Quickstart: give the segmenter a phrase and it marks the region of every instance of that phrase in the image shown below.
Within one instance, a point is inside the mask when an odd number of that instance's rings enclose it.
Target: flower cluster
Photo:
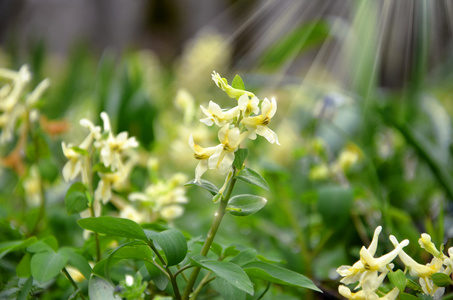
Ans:
[[[68,161],[63,168],[63,176],[66,182],[74,180],[77,176],[81,175],[82,183],[91,187],[92,170],[96,171],[100,179],[95,192],[95,200],[98,201],[102,200],[104,204],[112,198],[111,189],[120,189],[125,186],[128,177],[137,160],[137,155],[133,148],[138,147],[138,143],[135,137],[128,137],[128,132],[122,132],[115,136],[112,131],[109,117],[105,112],[101,112],[101,117],[103,121],[103,131],[100,126],[96,126],[90,121],[84,118],[79,123],[90,131],[88,135],[78,146],[62,142],[62,146],[63,152]],[[92,160],[96,153],[99,161],[92,162]]]
[[[184,210],[181,204],[184,204],[188,202],[188,198],[186,197],[185,190],[182,185],[188,181],[185,175],[181,173],[176,173],[168,180],[159,180],[147,187],[144,193],[133,193],[129,195],[129,200],[137,202],[143,205],[145,210],[141,212],[150,216],[144,217],[149,221],[153,221],[158,218],[162,218],[166,220],[172,220],[179,217],[183,214]]]
[[[390,240],[394,246],[394,250],[378,258],[374,258],[377,247],[379,235],[383,227],[379,226],[376,229],[371,243],[368,248],[363,247],[360,251],[360,260],[351,266],[342,266],[337,269],[337,273],[343,277],[340,282],[344,284],[339,286],[339,293],[344,297],[348,299],[385,299],[389,300],[396,299],[400,291],[397,287],[393,288],[390,292],[382,296],[383,293],[378,290],[389,272],[392,272],[394,266],[391,262],[398,256],[406,267],[406,271],[412,276],[419,277],[420,289],[424,294],[429,295],[434,299],[440,299],[444,292],[444,287],[436,286],[431,276],[437,273],[442,273],[450,277],[453,270],[452,258],[453,252],[453,247],[448,250],[449,256],[445,255],[436,249],[435,245],[431,242],[431,238],[428,234],[424,233],[419,240],[420,246],[434,256],[433,260],[426,265],[422,265],[414,261],[403,249],[410,241],[404,240],[400,244],[392,234]],[[358,283],[353,292],[346,285]]]
[[[41,97],[43,93],[49,86],[49,80],[47,79],[43,80],[31,93],[26,94],[26,89],[28,84],[31,80],[31,74],[27,66],[23,65],[18,72],[6,69],[0,69],[0,80],[5,81],[7,83],[0,87],[0,127],[2,131],[0,135],[0,144],[3,144],[11,140],[12,140],[16,126],[23,117],[28,114],[30,119],[37,119],[38,111],[34,108],[37,102]]]
[[[194,153],[194,157],[199,161],[195,171],[195,181],[200,182],[202,175],[209,169],[216,169],[222,174],[226,174],[232,170],[232,166],[236,152],[242,142],[247,138],[254,140],[259,135],[264,137],[271,143],[275,143],[279,144],[276,133],[269,128],[268,125],[275,114],[277,109],[277,104],[275,99],[268,100],[267,98],[261,101],[252,93],[243,89],[229,85],[227,80],[214,71],[212,75],[213,80],[219,88],[226,92],[229,97],[237,99],[236,106],[229,109],[222,109],[217,103],[210,101],[207,108],[200,106],[205,117],[199,120],[208,126],[216,125],[220,128],[218,134],[219,144],[215,146],[204,148],[195,143],[192,134],[189,139],[189,144]]]

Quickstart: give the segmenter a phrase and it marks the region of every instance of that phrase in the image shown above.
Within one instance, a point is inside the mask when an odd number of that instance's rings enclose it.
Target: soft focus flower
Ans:
[[[26,200],[29,205],[33,207],[33,206],[37,206],[41,203],[42,197],[41,178],[37,165],[33,165],[30,169],[29,175],[26,178],[23,183],[24,191],[25,189]]]
[[[278,139],[276,133],[267,127],[276,112],[277,108],[276,100],[273,97],[270,102],[266,97],[261,104],[261,115],[256,116],[246,117],[241,120],[241,123],[245,125],[250,132],[249,138],[255,139],[257,134],[262,136],[266,138],[270,143],[275,143],[279,144]]]
[[[254,94],[250,92],[243,90],[236,89],[229,85],[226,79],[221,77],[218,73],[214,71],[212,75],[212,78],[216,85],[224,91],[225,91],[230,98],[238,98],[245,94],[251,97],[254,97]]]
[[[232,122],[234,118],[238,116],[240,110],[237,106],[231,109],[226,111],[222,110],[220,106],[216,102],[210,101],[207,109],[200,105],[200,107],[203,112],[207,117],[199,120],[209,126],[213,125],[214,123],[219,126],[224,126],[224,125]]]
[[[112,132],[110,122],[109,116],[105,112],[101,112],[101,117],[104,123],[104,132],[109,134],[106,140],[102,142],[101,147],[100,145],[101,150],[100,154],[101,158],[101,162],[107,167],[111,166],[116,170],[123,168],[122,161],[122,157],[125,152],[131,148],[135,148],[138,147],[138,143],[135,137],[128,138],[128,132],[121,132],[115,137]]]
[[[181,185],[187,181],[187,177],[181,173],[176,173],[168,181],[161,180],[148,186],[145,191],[145,193],[133,193],[129,195],[129,200],[139,202],[146,208],[150,209],[155,214],[167,220],[171,220],[177,218],[183,214],[184,210],[181,204],[184,204],[188,202],[188,198],[186,197],[185,190]]]
[[[75,282],[83,282],[85,279],[84,275],[77,269],[71,266],[67,266],[65,267],[67,271],[71,277]]]
[[[245,117],[247,117],[251,114],[258,114],[259,112],[259,106],[258,108],[259,103],[259,99],[255,96],[250,99],[248,95],[247,94],[243,94],[238,100],[238,106],[243,113]]]
[[[124,218],[132,220],[137,223],[141,223],[145,221],[146,217],[144,213],[135,209],[132,205],[126,205],[120,209],[119,217],[122,218]]]
[[[184,114],[184,124],[189,124],[192,120],[195,114],[195,102],[191,94],[185,89],[179,89],[175,98],[175,104],[178,108],[182,110]]]

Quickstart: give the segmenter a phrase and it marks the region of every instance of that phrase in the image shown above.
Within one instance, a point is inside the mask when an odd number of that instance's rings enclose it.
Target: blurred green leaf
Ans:
[[[44,238],[35,243],[34,243],[28,247],[27,246],[27,251],[33,253],[43,252],[48,251],[52,251],[56,252],[58,249],[58,242],[54,236],[48,236]]]
[[[17,300],[24,300],[28,299],[28,296],[32,288],[33,281],[33,277],[30,276],[26,281],[22,287],[16,299]]]
[[[243,251],[242,251],[230,260],[230,262],[234,263],[240,266],[242,266],[253,261],[257,258],[257,251],[254,249],[247,249]]]
[[[403,271],[399,269],[397,271],[393,272],[391,272],[387,275],[390,281],[394,286],[398,288],[400,292],[404,292],[404,291],[406,287],[406,277]]]
[[[223,279],[237,288],[251,295],[254,293],[252,284],[246,273],[237,265],[233,263],[229,262],[221,261],[217,261],[211,260],[201,255],[196,255],[191,258],[192,263],[197,266],[202,267],[211,271],[216,274],[218,278],[222,278]]]
[[[22,258],[16,268],[16,275],[19,277],[30,277],[31,275],[31,266],[30,268],[31,260],[31,254],[27,253],[22,257]]]
[[[69,258],[66,252],[62,251],[55,252],[51,251],[47,251],[45,252],[40,252],[33,255],[31,259],[31,273],[34,279],[42,283],[46,282],[58,275],[63,268],[66,264]]]
[[[146,233],[148,237],[158,244],[164,252],[166,257],[167,263],[168,266],[172,266],[177,264],[181,262],[186,257],[188,249],[186,240],[183,234],[177,230],[173,229],[172,229],[157,233],[153,232],[147,230]]]
[[[410,294],[404,293],[400,293],[399,296],[400,299],[403,300],[418,300],[419,298]]]
[[[263,67],[272,69],[280,66],[288,60],[308,49],[316,45],[320,44],[328,38],[330,33],[330,30],[328,22],[323,20],[315,20],[317,21],[308,22],[300,25],[291,31],[287,33],[264,53],[262,63]]]
[[[68,258],[68,264],[69,264],[79,270],[86,279],[90,278],[91,273],[92,269],[88,261],[85,257],[78,253],[74,249],[67,247],[62,247],[59,251],[65,254]]]
[[[436,273],[431,275],[431,279],[433,280],[434,284],[440,287],[445,287],[449,286],[453,283],[451,279],[447,274],[441,273]]]
[[[231,198],[228,203],[226,210],[231,214],[235,216],[248,216],[253,214],[262,209],[266,205],[267,201],[265,198],[258,196],[247,194],[237,195]]]
[[[239,172],[236,176],[237,178],[242,180],[250,184],[258,186],[264,189],[269,190],[269,186],[265,179],[258,173],[255,171],[249,168],[245,167],[244,169]]]
[[[90,278],[88,287],[89,295],[90,300],[120,300],[122,299],[118,296],[114,294],[115,290],[114,286],[112,286],[108,281],[98,276],[94,275]]]
[[[113,217],[107,216],[102,216],[100,217],[92,217],[78,220],[77,222],[82,228],[93,231],[99,233],[124,237],[143,240],[144,241],[149,241],[145,234],[142,228],[135,222],[131,220],[127,219]]]
[[[58,178],[59,173],[59,169],[53,160],[49,158],[45,159],[41,159],[38,163],[38,166],[39,172],[42,178],[52,183],[54,181]]]
[[[25,240],[21,240],[4,242],[0,243],[0,259],[10,252],[17,251],[25,248],[32,244],[37,242],[37,238],[36,237],[32,237]]]
[[[350,211],[352,207],[353,203],[353,195],[350,189],[339,186],[326,186],[319,189],[318,194],[318,201],[317,206],[318,210],[322,217],[325,225],[333,228],[340,229],[347,223],[350,217]]]
[[[246,298],[246,292],[243,291],[238,288],[234,285],[230,283],[226,280],[222,278],[217,278],[213,283],[214,289],[218,291],[222,297],[224,299],[245,300]]]
[[[284,285],[294,286],[311,289],[320,292],[322,291],[319,288],[315,286],[311,280],[303,275],[290,270],[285,269],[271,264],[259,261],[257,261],[241,266],[244,270],[251,278],[255,278]]]
[[[215,196],[218,194],[219,190],[213,183],[207,180],[201,179],[200,182],[195,182],[195,180],[193,180],[185,184],[185,186],[192,185],[198,186],[201,187],[209,192],[214,196]]]
[[[159,290],[164,290],[167,286],[169,282],[168,278],[163,274],[161,270],[160,270],[154,265],[148,262],[144,262],[151,279]]]
[[[246,158],[248,154],[248,149],[246,148],[240,148],[235,152],[235,156],[233,164],[234,167],[239,170],[242,170]]]
[[[67,192],[65,196],[65,204],[68,214],[78,213],[88,208],[88,202],[89,200],[87,196],[87,191],[88,191],[86,187],[83,183],[79,182],[75,182],[75,183],[71,185]]]

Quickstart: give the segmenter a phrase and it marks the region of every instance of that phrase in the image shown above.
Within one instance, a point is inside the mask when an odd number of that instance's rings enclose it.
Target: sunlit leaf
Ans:
[[[236,89],[243,90],[245,90],[245,86],[243,81],[241,77],[239,75],[235,75],[235,76],[232,82],[231,86]]]

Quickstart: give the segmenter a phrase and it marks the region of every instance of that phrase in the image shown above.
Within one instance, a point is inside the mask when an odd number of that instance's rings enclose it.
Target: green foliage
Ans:
[[[396,287],[402,292],[405,290],[406,286],[406,277],[403,271],[402,270],[398,270],[394,272],[391,272],[387,275],[391,283]]]
[[[219,261],[211,260],[207,258],[200,255],[195,256],[191,257],[191,261],[196,265],[211,271],[219,278],[221,278],[238,289],[253,296],[254,291],[252,283],[242,268],[235,264],[230,262],[223,261]]]
[[[431,279],[432,279],[434,284],[440,287],[445,287],[449,286],[453,283],[451,279],[447,274],[441,273],[436,273],[431,275]]]
[[[252,185],[254,185],[260,187],[266,190],[269,190],[269,186],[265,179],[258,173],[255,171],[247,167],[244,167],[235,177]]]
[[[198,186],[206,190],[212,194],[214,196],[218,194],[219,190],[213,183],[207,180],[203,179],[201,179],[200,182],[195,182],[195,180],[193,180],[185,184],[186,186],[193,185]]]
[[[31,261],[31,273],[34,279],[38,281],[43,283],[48,281],[58,275],[65,266],[69,258],[67,251],[56,251],[58,252],[50,251],[45,251],[36,253],[32,256]]]
[[[236,89],[243,90],[245,90],[245,86],[243,81],[241,77],[239,75],[235,75],[235,77],[233,79],[231,86]]]
[[[68,190],[65,197],[65,203],[68,214],[78,213],[88,208],[89,201],[88,190],[85,185],[80,182],[74,182]]]
[[[115,288],[109,282],[102,278],[95,275],[94,275],[90,278],[89,283],[89,294],[90,300],[119,300],[122,298],[117,295],[115,295]]]
[[[146,231],[147,236],[160,247],[163,251],[165,255],[166,259],[166,263],[169,267],[177,264],[181,262],[186,256],[188,249],[186,240],[183,234],[177,230],[171,229],[157,233],[149,231]]]
[[[148,239],[143,230],[137,223],[133,221],[128,219],[119,218],[113,217],[103,216],[101,217],[92,217],[78,220],[77,222],[82,228],[93,231],[99,233],[118,236],[142,240],[147,241]]]
[[[229,200],[227,208],[226,208],[229,213],[235,216],[248,216],[253,214],[262,209],[266,205],[267,201],[265,198],[253,195],[243,194],[245,195],[238,195],[233,197]]]

